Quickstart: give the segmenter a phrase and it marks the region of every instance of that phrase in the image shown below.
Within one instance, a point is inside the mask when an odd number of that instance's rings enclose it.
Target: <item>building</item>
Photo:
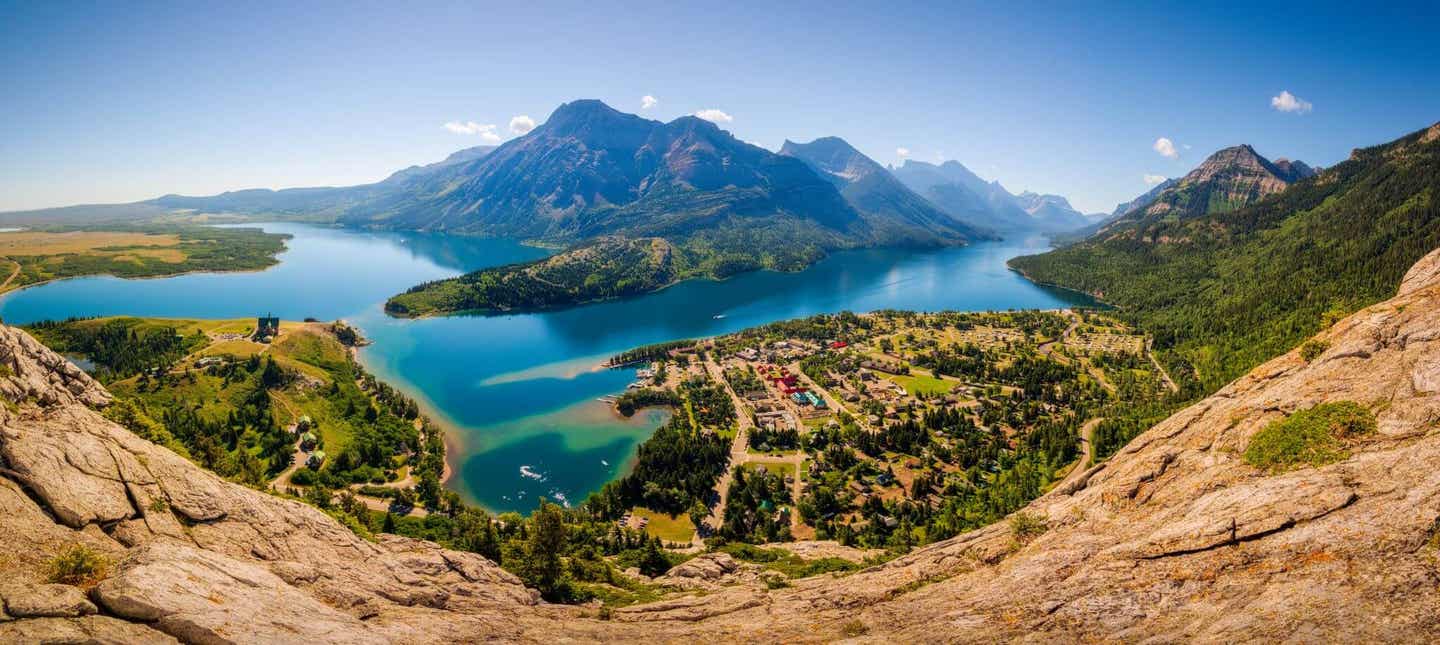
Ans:
[[[257,322],[257,326],[255,334],[257,338],[262,338],[272,337],[279,334],[280,322],[279,318],[267,314],[267,316],[258,317]]]

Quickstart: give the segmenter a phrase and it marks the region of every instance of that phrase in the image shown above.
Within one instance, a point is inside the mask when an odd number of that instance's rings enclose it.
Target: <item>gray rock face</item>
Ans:
[[[5,610],[13,618],[72,618],[94,614],[98,611],[81,590],[73,586],[56,584],[44,584],[32,587],[6,590],[3,595]]]
[[[137,549],[124,561],[118,573],[95,588],[94,596],[114,616],[146,623],[186,643],[233,643],[238,636],[252,642],[381,643],[384,639],[368,630],[359,619],[324,604],[312,596],[294,587],[262,566],[186,546],[158,543]]]
[[[431,621],[433,629],[482,622],[480,615],[535,605],[539,596],[492,562],[474,554],[448,551],[430,543],[388,535],[368,543],[313,507],[232,484],[106,420],[92,408],[108,404],[110,396],[90,378],[19,330],[0,326],[0,376],[0,396],[12,405],[0,407],[0,552],[0,580],[14,583],[3,590],[11,633],[23,636],[43,632],[36,624],[43,617],[81,617],[96,613],[96,606],[74,587],[39,584],[47,560],[70,544],[83,544],[109,558],[114,566],[93,593],[106,621],[44,621],[60,640],[105,640],[115,617],[144,622],[149,636],[168,634],[187,642],[293,642],[304,640],[362,643],[396,639],[381,626],[397,615],[422,623],[418,613],[467,614],[461,622]],[[128,628],[111,640],[130,643],[147,641]]]
[[[46,618],[0,623],[0,642],[9,643],[75,644],[98,645],[124,645],[143,644],[164,645],[178,642],[174,638],[145,626],[105,616],[90,615],[80,618]]]

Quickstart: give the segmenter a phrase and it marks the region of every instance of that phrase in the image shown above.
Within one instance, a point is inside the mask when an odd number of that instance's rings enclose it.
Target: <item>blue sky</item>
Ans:
[[[1440,120],[1440,39],[1435,38],[1436,4],[1373,3],[1351,8],[1323,3],[1199,7],[1175,3],[1012,3],[1026,8],[961,3],[832,5],[580,3],[443,4],[205,3],[17,3],[0,3],[0,210],[145,199],[166,193],[209,194],[229,189],[365,183],[405,166],[439,159],[455,149],[486,142],[485,124],[504,140],[516,115],[542,121],[557,104],[575,98],[599,98],[620,109],[664,120],[702,110],[719,110],[733,119],[720,124],[741,138],[776,150],[783,141],[838,134],[881,163],[897,163],[902,147],[918,160],[955,159],[1010,188],[1063,194],[1084,211],[1103,211],[1146,190],[1145,176],[1179,176],[1219,147],[1250,142],[1261,154],[1327,165],[1344,159],[1354,147],[1380,143]],[[1296,98],[1285,112],[1271,104],[1283,91]],[[1155,151],[1161,137],[1173,143],[1173,158]],[[642,111],[647,94],[658,102]]]

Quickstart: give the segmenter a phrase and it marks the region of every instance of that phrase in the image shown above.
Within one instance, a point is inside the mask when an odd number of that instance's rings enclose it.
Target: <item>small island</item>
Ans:
[[[393,316],[416,317],[466,312],[499,313],[544,311],[653,292],[689,278],[721,279],[752,270],[801,270],[826,255],[822,249],[802,244],[777,244],[774,252],[746,252],[738,249],[725,251],[715,245],[692,240],[680,245],[659,237],[641,238],[605,237],[541,260],[483,269],[459,277],[420,284],[387,300],[385,311]]]

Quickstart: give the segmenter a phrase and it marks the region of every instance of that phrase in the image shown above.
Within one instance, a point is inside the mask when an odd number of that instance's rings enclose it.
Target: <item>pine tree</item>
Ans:
[[[538,509],[534,512],[530,523],[532,528],[527,550],[528,562],[528,569],[535,587],[548,597],[553,595],[560,585],[562,572],[561,555],[564,549],[566,537],[561,510],[558,506],[542,500]]]

